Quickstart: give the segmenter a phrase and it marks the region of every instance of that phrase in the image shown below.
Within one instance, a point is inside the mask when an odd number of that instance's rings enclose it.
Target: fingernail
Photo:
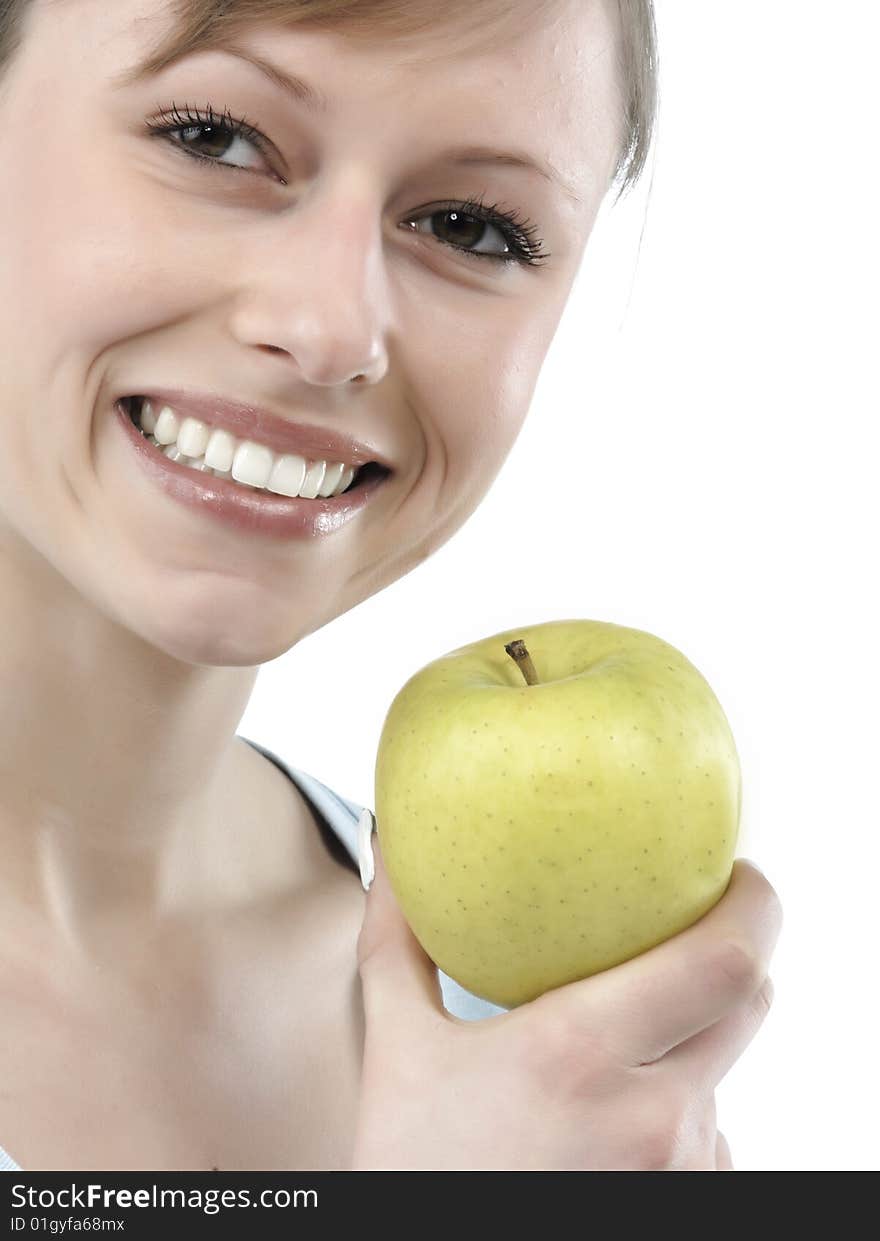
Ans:
[[[375,824],[375,819],[371,811],[367,808],[363,808],[359,819],[357,832],[358,836],[357,846],[361,881],[364,890],[368,891],[373,881],[375,873],[375,864],[371,839]]]

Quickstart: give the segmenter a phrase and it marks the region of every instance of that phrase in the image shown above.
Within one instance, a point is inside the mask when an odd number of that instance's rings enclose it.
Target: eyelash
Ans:
[[[485,204],[482,197],[452,203],[429,214],[433,215],[452,211],[487,223],[497,228],[510,249],[505,255],[471,250],[437,238],[440,243],[474,259],[486,259],[504,264],[515,262],[530,266],[540,266],[550,255],[541,249],[544,241],[536,236],[537,227],[514,210],[503,210],[497,203]],[[184,129],[212,127],[230,139],[241,138],[252,143],[266,157],[269,153],[269,145],[261,133],[245,120],[232,117],[228,109],[218,118],[209,102],[204,113],[194,112],[186,103],[182,111],[174,105],[168,115],[178,123],[171,125],[164,123],[164,118],[147,121],[147,129],[156,137],[169,137]],[[252,170],[231,164],[223,164],[220,159],[192,151],[179,141],[172,143],[191,158],[204,162],[215,168],[247,173]],[[409,217],[414,220],[427,217]]]

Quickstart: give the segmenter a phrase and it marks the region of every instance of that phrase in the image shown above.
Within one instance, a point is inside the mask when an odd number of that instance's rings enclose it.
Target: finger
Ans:
[[[758,1032],[771,1006],[773,994],[772,982],[768,977],[754,997],[723,1019],[675,1047],[659,1060],[657,1064],[714,1089],[740,1056]]]
[[[405,1012],[409,1020],[420,1014],[445,1014],[437,969],[435,964],[422,948],[403,916],[388,880],[377,832],[371,838],[374,861],[374,877],[366,897],[365,913],[357,945],[357,955],[367,1027],[377,1023],[387,1028],[390,1021],[399,1021]]]
[[[657,1060],[671,1049],[724,1017],[737,1005],[751,998],[762,985],[781,925],[781,906],[772,886],[755,866],[739,858],[735,863],[729,885],[721,899],[692,926],[634,958],[591,977],[547,992],[534,1003],[548,1007],[620,1056],[625,1062],[636,1066]]]
[[[734,1170],[729,1146],[723,1134],[719,1131],[716,1138],[716,1170],[721,1171],[730,1171]]]

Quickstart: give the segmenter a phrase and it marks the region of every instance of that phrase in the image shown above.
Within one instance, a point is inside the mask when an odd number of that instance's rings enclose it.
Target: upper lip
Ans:
[[[169,405],[177,414],[196,418],[211,426],[225,429],[238,438],[258,441],[280,455],[295,453],[313,461],[322,459],[359,467],[373,461],[388,470],[392,467],[374,447],[343,433],[320,425],[294,421],[250,402],[241,402],[206,392],[189,389],[151,387],[128,395],[145,397],[150,400],[157,414],[163,405]]]

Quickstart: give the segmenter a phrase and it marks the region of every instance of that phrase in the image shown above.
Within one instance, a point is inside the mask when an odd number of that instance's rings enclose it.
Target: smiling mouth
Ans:
[[[207,426],[208,440],[195,446],[199,456],[186,456],[176,439],[181,430],[158,425],[155,414],[149,419],[153,430],[160,432],[161,440],[142,425],[141,417],[146,398],[138,395],[120,398],[118,404],[141,435],[159,453],[185,467],[236,484],[251,493],[290,498],[331,500],[361,487],[374,478],[385,478],[392,471],[377,462],[370,462],[357,468],[328,460],[314,460],[298,454],[277,454],[258,442],[237,438],[222,428]]]

